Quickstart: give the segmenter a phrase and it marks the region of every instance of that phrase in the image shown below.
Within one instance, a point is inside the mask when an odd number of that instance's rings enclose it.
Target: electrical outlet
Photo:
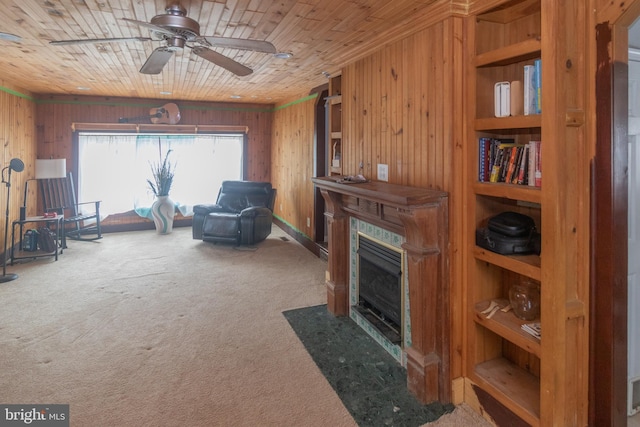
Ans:
[[[388,181],[388,165],[386,164],[378,164],[377,167],[377,176],[378,180],[383,181]]]

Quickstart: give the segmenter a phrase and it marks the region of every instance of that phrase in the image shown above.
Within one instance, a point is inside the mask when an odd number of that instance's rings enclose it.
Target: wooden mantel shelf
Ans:
[[[318,187],[339,193],[362,198],[387,205],[402,208],[406,208],[418,206],[435,202],[439,202],[441,198],[447,197],[447,193],[439,191],[407,186],[392,184],[386,182],[374,181],[370,181],[363,183],[346,184],[338,182],[341,177],[332,176],[328,177],[311,178]]]
[[[450,347],[450,300],[448,246],[448,197],[447,192],[380,182],[348,184],[338,182],[341,176],[311,178],[313,182],[320,190],[325,202],[328,231],[327,307],[329,311],[338,316],[349,315],[349,301],[349,217],[355,217],[375,224],[405,236],[405,241],[402,246],[407,256],[411,328],[411,347],[403,349],[407,352],[407,387],[421,401],[425,403],[436,401],[447,403],[451,401]]]

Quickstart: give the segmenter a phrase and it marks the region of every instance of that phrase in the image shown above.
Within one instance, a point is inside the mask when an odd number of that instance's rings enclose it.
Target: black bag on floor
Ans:
[[[38,230],[38,245],[41,251],[46,252],[54,252],[56,249],[56,244],[53,232],[46,227],[40,227]]]
[[[540,253],[540,235],[537,233],[535,223],[531,217],[515,212],[504,212],[489,219],[487,228],[480,228],[476,230],[476,245],[494,252],[505,255]]]

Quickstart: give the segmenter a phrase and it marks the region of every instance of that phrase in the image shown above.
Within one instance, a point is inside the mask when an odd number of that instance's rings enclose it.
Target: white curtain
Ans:
[[[170,197],[183,215],[188,216],[193,214],[193,205],[201,203],[214,203],[221,184],[223,180],[241,180],[243,176],[243,134],[225,135],[148,135],[80,133],[79,138],[79,156],[78,185],[79,201],[101,200],[101,213],[107,214],[127,212],[133,210],[142,216],[147,216],[154,197],[147,183],[147,179],[151,179],[151,164],[161,162],[168,150],[172,150],[168,160],[175,166],[175,176],[170,193]]]

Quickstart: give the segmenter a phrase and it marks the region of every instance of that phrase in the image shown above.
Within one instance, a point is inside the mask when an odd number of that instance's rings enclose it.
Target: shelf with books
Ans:
[[[541,156],[541,143],[536,136],[525,139],[521,136],[517,138],[500,138],[481,136],[478,140],[478,181],[484,183],[499,183],[540,188],[542,183]]]
[[[537,0],[514,0],[504,2],[471,21],[471,45],[474,49],[471,75],[473,99],[469,101],[471,113],[468,152],[468,160],[476,175],[470,174],[467,188],[469,207],[467,221],[469,233],[467,274],[468,352],[470,358],[466,369],[475,384],[511,411],[517,417],[534,426],[540,425],[540,367],[543,355],[541,341],[520,328],[527,322],[516,317],[513,312],[498,311],[490,317],[482,313],[492,301],[507,301],[511,284],[530,279],[542,283],[541,255],[502,255],[475,245],[475,230],[486,227],[489,218],[503,212],[512,211],[532,217],[540,232],[542,209],[541,179],[536,187],[535,166],[543,166],[538,162],[529,163],[530,154],[535,152],[531,142],[542,140],[543,121],[542,114],[532,112],[532,103],[524,110],[525,91],[525,67],[532,67],[542,57],[543,49],[541,38],[541,2]],[[511,88],[516,88],[518,96],[509,98],[509,113],[504,117],[496,117],[496,84],[500,82],[508,82]],[[531,101],[531,94],[526,98]]]
[[[500,419],[500,425],[587,425],[589,404],[588,363],[590,328],[594,321],[588,309],[591,299],[588,262],[575,262],[575,258],[589,260],[590,210],[578,208],[589,205],[590,154],[581,149],[591,133],[585,118],[593,92],[580,89],[589,86],[589,65],[593,58],[575,54],[577,50],[588,51],[589,43],[574,35],[590,31],[592,10],[581,0],[550,1],[534,0],[492,0],[471,2],[469,19],[464,20],[466,42],[464,55],[471,59],[465,65],[466,94],[463,151],[463,243],[462,252],[465,313],[463,374],[471,385],[465,388],[465,400],[488,418]],[[481,156],[480,138],[513,140],[516,146],[539,140],[542,154],[540,187],[503,182],[487,182],[488,165]],[[540,317],[530,322],[540,326],[541,340],[518,329],[523,323],[500,312],[489,318],[481,313],[491,301],[507,298],[511,289],[532,279],[538,282],[540,298]],[[495,216],[509,211],[531,217],[541,238],[535,249],[541,255],[500,255],[479,246],[515,253],[517,246],[509,247],[507,237],[492,247],[487,226]],[[532,101],[531,92],[523,90],[526,81],[534,82],[539,103],[525,102],[525,92]],[[522,110],[506,95],[507,87],[522,95]]]

